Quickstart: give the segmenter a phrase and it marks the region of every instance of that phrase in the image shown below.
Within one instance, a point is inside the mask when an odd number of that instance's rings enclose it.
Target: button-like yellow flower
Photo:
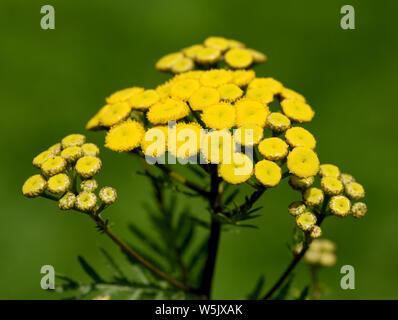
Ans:
[[[116,201],[117,197],[117,193],[115,189],[111,187],[104,187],[100,190],[99,195],[99,196],[101,200],[103,203],[108,205],[112,204]]]
[[[251,80],[255,78],[255,72],[252,70],[236,70],[235,72],[234,70],[232,82],[238,86],[240,87],[244,87],[248,85],[249,84]]]
[[[245,46],[245,44],[239,41],[232,39],[228,39],[228,44],[229,48],[244,48]]]
[[[302,178],[307,177],[313,176],[317,174],[319,170],[319,160],[317,154],[312,150],[308,148],[302,147],[297,147],[292,150],[289,154],[287,158],[287,166],[290,172],[298,177]]]
[[[200,81],[203,86],[214,87],[218,87],[220,86],[231,82],[233,78],[233,72],[231,71],[226,70],[222,69],[214,69],[204,72],[201,77]]]
[[[305,212],[306,210],[306,206],[304,202],[300,201],[295,201],[291,203],[288,208],[288,212],[293,216],[297,216]]]
[[[122,152],[125,151],[130,151],[134,149],[139,146],[144,135],[145,131],[142,125],[136,121],[132,120],[128,120],[117,125],[112,127],[108,132],[105,139],[105,147],[106,147],[114,151]]]
[[[272,92],[273,94],[277,94],[281,92],[283,88],[283,87],[282,83],[274,79],[274,78],[269,77],[267,78],[256,78],[252,80],[249,84],[248,88],[250,89],[255,88],[265,88]]]
[[[324,194],[322,190],[318,188],[312,187],[307,189],[306,189],[303,194],[303,198],[305,202],[308,206],[319,206],[324,200]]]
[[[41,194],[46,189],[47,183],[45,179],[42,175],[38,174],[37,174],[28,178],[23,185],[22,190],[23,195],[27,197],[35,197]]]
[[[321,237],[322,235],[322,231],[321,227],[314,225],[310,233],[310,236],[312,239],[316,239]]]
[[[365,203],[361,202],[356,202],[352,207],[351,211],[354,217],[358,219],[361,218],[366,215],[367,211],[367,207]]]
[[[139,87],[132,87],[124,89],[115,92],[105,99],[108,104],[113,104],[126,101],[133,97],[135,95],[143,91],[144,91],[144,89]]]
[[[272,91],[268,88],[248,88],[248,89],[245,96],[246,98],[255,100],[260,102],[264,104],[267,104],[273,101],[274,95]]]
[[[187,57],[192,59],[196,59],[197,58],[197,54],[200,50],[204,48],[205,47],[201,44],[197,44],[190,46],[186,48],[182,49],[182,53]]]
[[[59,173],[63,172],[66,168],[67,164],[66,160],[60,156],[55,156],[50,158],[42,164],[41,168],[44,175],[48,176],[52,176]]]
[[[200,85],[198,80],[192,79],[182,79],[184,80],[179,80],[174,83],[171,88],[170,93],[171,97],[178,100],[180,99],[183,100],[187,100],[191,97],[193,93],[199,89]]]
[[[260,154],[264,157],[269,160],[274,160],[272,161],[280,160],[286,157],[288,153],[288,146],[285,142],[285,141],[279,138],[275,137],[270,137],[272,138],[268,138],[261,141],[258,147]]]
[[[319,175],[322,177],[332,177],[339,178],[340,176],[340,171],[338,167],[332,164],[324,164],[320,165]]]
[[[267,58],[268,57],[264,54],[256,50],[250,48],[246,49],[249,51],[253,58],[254,63],[256,63],[257,64],[266,62]]]
[[[87,180],[83,180],[80,185],[82,192],[93,192],[98,188],[98,184],[96,180],[94,179],[89,179]]]
[[[292,147],[305,147],[311,149],[315,149],[316,145],[316,141],[313,135],[307,130],[301,127],[295,127],[288,129],[285,134],[285,138],[288,144]]]
[[[266,187],[274,187],[279,184],[280,181],[282,176],[282,171],[280,167],[275,163],[271,161],[267,160],[262,160],[256,163],[254,171],[256,179],[263,185]]]
[[[202,131],[202,127],[198,124],[194,122],[189,123],[177,123],[174,127],[170,129],[169,135],[173,135],[173,139],[175,136],[175,141],[171,141],[171,136],[168,146],[168,150],[175,158],[185,159],[195,155],[199,152],[200,148],[201,139]]]
[[[150,108],[146,115],[149,121],[154,124],[166,124],[170,121],[175,121],[183,118],[187,116],[190,111],[188,106],[185,102],[181,100],[171,99],[167,99],[163,101],[158,103],[157,103]]]
[[[338,195],[332,197],[329,202],[329,207],[331,211],[334,215],[342,217],[346,216],[350,214],[351,207],[351,203],[349,199],[346,197],[342,195]]]
[[[167,149],[168,137],[168,126],[155,126],[155,127],[148,129],[145,134],[141,142],[141,148],[145,155],[156,158],[161,156],[165,153]]]
[[[343,192],[344,188],[343,183],[338,179],[334,177],[329,176],[321,179],[321,185],[322,189],[326,194],[331,195],[337,195]]]
[[[350,183],[355,182],[355,178],[351,175],[350,174],[342,173],[339,178],[340,178],[340,179],[345,186],[349,184]]]
[[[230,83],[231,84],[226,84],[219,87],[218,90],[221,100],[228,102],[233,102],[240,98],[243,94],[243,92],[237,85]]]
[[[286,88],[282,88],[281,93],[280,91],[280,96],[285,99],[297,100],[305,103],[306,101],[305,97],[302,95],[293,90]]]
[[[62,139],[61,142],[63,148],[80,146],[84,144],[86,140],[86,138],[84,135],[80,134],[70,134]]]
[[[160,98],[158,94],[155,90],[146,90],[144,91],[139,93],[133,96],[129,101],[130,106],[134,109],[147,109],[159,101]]]
[[[267,127],[273,131],[278,132],[282,132],[290,128],[291,124],[291,123],[290,119],[281,113],[277,112],[273,112],[268,115],[267,120]]]
[[[200,64],[213,64],[221,59],[221,52],[220,50],[215,48],[203,47],[204,48],[199,48],[196,53],[195,60],[196,61]]]
[[[62,157],[68,162],[74,162],[78,159],[83,156],[83,152],[81,148],[82,147],[68,147],[64,149],[63,149],[61,153],[61,157]]]
[[[315,113],[309,105],[299,100],[293,99],[286,99],[281,102],[281,104],[282,110],[286,116],[290,118],[292,120],[300,123],[309,122],[313,119]]]
[[[84,155],[93,156],[95,157],[99,155],[100,154],[100,150],[99,150],[98,146],[93,143],[84,143],[81,148]]]
[[[362,199],[365,195],[365,191],[362,185],[356,182],[350,182],[352,183],[348,183],[345,187],[345,192],[348,196],[349,198],[357,200]]]
[[[221,163],[232,163],[232,155],[235,151],[235,147],[232,136],[229,130],[223,129],[225,130],[218,130],[212,131],[202,136],[201,143],[201,152],[204,158],[210,163],[216,164]]]
[[[171,53],[164,56],[160,59],[157,61],[156,66],[155,64],[157,70],[162,71],[167,71],[171,70],[171,69],[175,63],[184,57],[182,53],[181,52],[177,52],[175,53]]]
[[[253,58],[251,54],[247,49],[241,48],[234,48],[227,51],[224,57],[226,63],[232,68],[239,69],[243,69],[249,67],[253,62]]]
[[[40,169],[43,163],[54,156],[55,156],[54,152],[50,150],[47,150],[42,152],[35,157],[32,162],[35,167]]]
[[[101,160],[99,158],[90,156],[84,156],[77,161],[75,167],[76,173],[85,179],[90,178],[97,174],[100,171],[102,164]]]
[[[304,231],[308,231],[312,230],[316,223],[317,219],[315,215],[308,211],[301,214],[296,217],[296,223],[299,228]]]
[[[174,73],[182,73],[187,72],[193,69],[195,65],[194,66],[194,62],[191,58],[185,57],[176,62],[172,67],[171,70]]]
[[[304,178],[300,178],[294,175],[290,175],[289,182],[290,185],[293,189],[298,190],[304,190],[310,187],[314,182],[314,177],[312,176]]]
[[[264,105],[257,101],[248,99],[243,99],[235,103],[236,111],[236,122],[239,127],[250,125],[257,125],[261,127],[265,127],[267,117],[270,112],[268,106]]]
[[[229,47],[230,43],[226,38],[220,37],[212,36],[205,39],[204,44],[207,47],[218,49],[218,50],[223,51],[227,50]]]
[[[234,141],[242,146],[249,146],[256,145],[260,142],[263,137],[264,132],[262,127],[261,127],[257,125],[245,125],[247,126],[239,127],[240,128],[234,130]]]
[[[61,143],[57,143],[48,148],[48,151],[50,151],[54,154],[52,155],[60,155],[61,151],[62,151],[62,147]]]
[[[251,176],[253,172],[253,162],[249,157],[242,153],[234,153],[232,157],[232,163],[224,163],[220,164],[219,169],[219,176],[225,181],[231,184],[239,184],[244,182],[248,180]]]
[[[174,82],[172,81],[168,81],[158,86],[157,86],[155,90],[157,94],[158,94],[161,101],[165,99],[170,97],[170,92]]]
[[[202,110],[211,105],[217,104],[220,100],[220,94],[218,90],[214,88],[210,87],[201,87],[190,97],[189,102],[191,108],[195,111]]]
[[[49,178],[47,187],[49,191],[55,194],[61,194],[65,193],[68,189],[70,185],[71,182],[69,176],[63,173],[60,173]]]
[[[58,203],[58,207],[62,210],[69,210],[74,208],[76,201],[76,197],[73,193],[69,192],[67,192],[63,197],[59,199]]]
[[[110,127],[126,119],[130,116],[131,110],[131,108],[127,102],[119,102],[114,104],[108,105],[106,106],[99,115],[99,120],[101,125],[105,127]]]
[[[219,103],[205,108],[202,114],[202,119],[206,126],[210,128],[219,130],[224,129],[230,129],[235,125],[236,121],[236,117],[235,108],[231,104],[227,103]]]
[[[76,206],[78,210],[85,212],[89,212],[96,208],[97,202],[97,198],[95,194],[94,193],[86,192],[81,192],[76,198]]]

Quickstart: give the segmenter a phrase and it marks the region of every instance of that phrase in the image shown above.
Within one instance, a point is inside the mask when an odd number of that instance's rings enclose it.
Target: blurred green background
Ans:
[[[317,137],[321,162],[332,162],[351,173],[366,187],[369,212],[364,219],[328,219],[324,225],[324,235],[338,243],[338,264],[320,273],[328,289],[323,297],[330,299],[396,299],[398,256],[396,195],[397,189],[396,161],[398,154],[396,147],[398,40],[398,1],[349,1],[356,11],[356,30],[340,29],[340,9],[347,1],[240,1],[230,0],[172,1],[65,1],[1,0],[0,5],[0,22],[1,162],[0,299],[52,299],[58,297],[40,288],[40,267],[45,264],[54,265],[55,271],[88,281],[79,266],[76,255],[81,254],[101,271],[105,268],[95,245],[99,243],[112,250],[120,260],[124,260],[110,241],[96,232],[92,222],[82,215],[61,213],[54,202],[43,199],[28,200],[21,195],[21,186],[27,177],[37,172],[30,164],[33,156],[70,133],[87,133],[88,139],[103,146],[103,133],[89,133],[84,130],[85,123],[104,102],[104,97],[116,90],[134,85],[151,88],[167,78],[154,70],[154,63],[161,55],[204,40],[208,35],[219,35],[237,39],[267,54],[270,61],[256,69],[258,75],[275,77],[287,86],[304,94],[316,111],[316,117],[308,127]],[[242,298],[249,292],[260,275],[264,274],[269,288],[291,259],[285,243],[290,239],[294,221],[286,212],[287,205],[299,196],[284,184],[266,193],[261,200],[264,215],[256,221],[259,230],[242,230],[223,234],[215,274],[214,297],[226,299]],[[99,177],[100,183],[117,187],[120,199],[106,214],[112,218],[117,232],[128,239],[127,221],[142,226],[148,225],[141,202],[150,200],[150,186],[144,177],[135,174],[139,164],[133,158],[103,149],[103,169]],[[356,272],[356,290],[340,289],[340,267],[345,264],[354,265]],[[40,28],[40,7],[46,4],[54,5],[56,29],[45,31]],[[308,270],[303,263],[297,268],[295,284],[300,289],[308,282]],[[204,205],[196,205],[195,212],[206,216]]]

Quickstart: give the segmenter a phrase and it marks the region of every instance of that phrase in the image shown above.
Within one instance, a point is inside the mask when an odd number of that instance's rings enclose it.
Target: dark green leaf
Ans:
[[[264,287],[265,281],[264,276],[261,276],[258,280],[255,286],[252,291],[251,291],[247,297],[248,300],[257,300],[262,298],[261,294]]]
[[[79,255],[78,258],[78,260],[81,266],[86,273],[97,283],[99,283],[104,282],[102,278],[99,275],[87,262],[83,257]]]
[[[296,299],[299,300],[305,300],[308,296],[309,290],[309,286],[308,286],[304,287],[304,288],[300,294],[300,296]]]

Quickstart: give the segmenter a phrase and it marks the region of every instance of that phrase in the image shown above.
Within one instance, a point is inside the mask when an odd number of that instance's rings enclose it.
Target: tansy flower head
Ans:
[[[245,46],[245,44],[239,41],[232,39],[228,39],[228,44],[229,48],[244,48]]]
[[[61,157],[62,157],[68,162],[74,162],[78,159],[83,156],[83,152],[81,148],[82,147],[68,147],[64,149],[63,149],[61,153]]]
[[[198,124],[193,122],[191,123],[177,123],[175,127],[169,129],[175,132],[172,133],[175,134],[176,140],[172,143],[170,142],[168,146],[168,151],[174,156],[181,159],[185,159],[197,154],[200,149],[201,137],[202,131],[201,133],[202,127]]]
[[[197,58],[197,54],[200,50],[204,48],[205,47],[201,44],[197,44],[190,46],[186,48],[182,49],[182,53],[187,57],[192,59],[196,59]]]
[[[202,110],[211,105],[217,104],[220,100],[220,94],[218,90],[214,88],[210,87],[201,87],[194,93],[192,95],[189,100],[189,103],[192,109],[192,110],[196,111],[198,110]]]
[[[276,137],[273,137],[262,140],[259,145],[258,149],[261,155],[265,158],[269,160],[280,160],[286,157],[288,153],[288,145],[281,139]]]
[[[131,108],[127,102],[119,102],[114,104],[106,106],[106,107],[103,111],[99,116],[99,120],[101,125],[105,127],[110,127],[128,118],[129,117],[131,112]]]
[[[330,267],[336,263],[336,256],[334,252],[336,248],[335,247],[334,243],[329,240],[325,239],[316,239],[311,242],[310,246],[305,255],[304,258],[307,263],[314,265],[320,265],[326,267]],[[316,227],[318,226],[314,226],[314,228]]]
[[[49,178],[47,187],[50,192],[57,194],[61,194],[65,193],[68,189],[70,185],[70,180],[69,176],[63,173],[60,173]]]
[[[139,146],[144,135],[145,131],[142,125],[136,121],[132,120],[128,120],[117,125],[112,127],[108,132],[105,139],[105,146],[111,150],[121,152],[126,151],[130,151]]]
[[[334,165],[330,164],[323,164],[321,165],[320,166],[319,175],[322,177],[330,177],[339,178],[340,174],[340,171],[338,167]]]
[[[341,173],[339,177],[342,182],[345,186],[352,182],[355,182],[355,180],[353,176],[349,174],[343,173]]]
[[[76,201],[76,197],[73,193],[69,192],[67,192],[63,197],[59,199],[58,203],[58,207],[62,210],[69,210],[74,208]]]
[[[241,48],[234,48],[227,51],[224,57],[225,61],[231,68],[240,69],[248,68],[253,62],[253,58],[251,54],[247,49]]]
[[[263,128],[259,126],[254,124],[255,125],[246,125],[234,130],[234,141],[242,146],[249,146],[256,145],[260,142],[263,137],[264,131],[263,133]]]
[[[266,62],[267,58],[268,57],[264,54],[256,50],[250,48],[246,49],[249,51],[253,58],[253,62],[257,64]]]
[[[100,171],[102,164],[101,160],[99,158],[90,156],[84,156],[77,161],[75,167],[76,173],[85,179],[90,178],[97,174]]]
[[[147,113],[147,118],[151,123],[156,124],[166,124],[170,121],[175,121],[183,118],[187,116],[190,111],[188,106],[185,102],[181,100],[171,99],[165,99],[167,100],[157,103],[151,107]]]
[[[38,174],[37,174],[28,178],[23,185],[22,190],[23,195],[27,197],[35,197],[41,194],[46,189],[47,183],[45,179],[42,175]]]
[[[357,200],[362,199],[365,195],[365,191],[362,185],[358,183],[354,182],[350,182],[352,183],[348,183],[345,187],[345,192],[348,196],[349,198]]]
[[[248,180],[251,176],[253,172],[253,162],[249,157],[242,153],[234,153],[232,157],[232,163],[224,163],[220,164],[218,172],[220,177],[225,181],[231,184],[239,184],[244,182]]]
[[[316,153],[312,150],[308,148],[301,147],[297,147],[290,152],[287,157],[287,166],[290,172],[300,178],[308,177],[316,175],[319,170],[319,160]]]
[[[213,64],[221,59],[221,52],[219,49],[207,47],[202,47],[204,48],[198,48],[198,49],[195,56],[195,61],[196,61],[200,64]]]
[[[66,168],[67,164],[66,160],[60,156],[55,156],[50,158],[42,164],[41,168],[44,175],[48,176],[52,176],[59,173],[63,172]]]
[[[337,261],[336,255],[333,253],[323,253],[320,258],[319,264],[324,267],[330,267],[336,264],[336,259]]]
[[[220,86],[218,89],[218,91],[220,95],[221,100],[229,102],[233,102],[240,98],[243,94],[243,91],[236,85],[232,83],[231,83]]]
[[[219,103],[205,108],[202,114],[202,119],[206,126],[210,128],[221,130],[222,129],[228,129],[232,128],[235,124],[236,119],[235,108],[231,104],[225,103]]]
[[[303,194],[303,198],[305,202],[308,206],[319,206],[324,200],[324,194],[322,190],[318,188],[312,187],[307,189],[306,189]]]
[[[142,92],[145,89],[138,87],[130,87],[132,88],[128,88],[117,91],[112,94],[108,97],[106,98],[106,102],[109,104],[115,104],[120,102],[124,102],[128,100],[138,93]]]
[[[267,160],[262,160],[256,163],[254,171],[256,179],[263,185],[266,187],[274,187],[279,184],[280,181],[282,176],[282,171],[280,167],[275,163],[271,161]]]
[[[304,190],[310,187],[314,182],[314,177],[312,176],[304,178],[300,178],[294,175],[290,175],[289,182],[290,185],[293,189],[298,190]]]
[[[177,52],[175,53],[171,53],[164,56],[160,59],[157,61],[156,66],[155,64],[157,70],[162,71],[167,71],[171,70],[171,69],[175,63],[184,57],[182,53],[181,52]]]
[[[264,104],[267,104],[273,101],[274,94],[273,93],[270,89],[266,88],[260,88],[262,87],[258,88],[248,88],[248,89],[245,96],[246,98],[255,100],[260,102]]]
[[[193,93],[199,89],[200,85],[198,80],[192,79],[185,79],[177,81],[172,85],[171,89],[170,94],[172,98],[176,99],[187,100],[191,97]]]
[[[351,211],[353,216],[358,219],[361,218],[366,215],[367,211],[367,207],[365,203],[361,202],[356,202],[352,207]]]
[[[191,58],[185,57],[181,59],[175,62],[176,63],[172,66],[171,71],[174,73],[183,73],[192,70],[194,67],[194,62]]]
[[[285,134],[285,138],[288,144],[292,147],[305,147],[311,149],[315,149],[316,143],[316,141],[314,137],[310,132],[305,129],[301,127],[294,127],[289,129],[288,129]]]
[[[157,126],[147,130],[141,142],[141,148],[146,156],[155,157],[155,158],[161,156],[165,153],[167,149],[168,137],[168,126]]]
[[[81,182],[80,187],[83,193],[84,192],[93,192],[98,188],[98,184],[96,180],[94,179],[89,179]]]
[[[61,151],[62,151],[62,147],[61,143],[57,143],[48,148],[48,151],[50,151],[54,154],[52,155],[60,155]]]
[[[101,200],[103,203],[108,205],[112,204],[116,201],[117,197],[117,193],[115,189],[111,187],[104,187],[100,190],[99,195],[99,196]]]
[[[322,235],[322,231],[321,227],[314,225],[310,233],[310,236],[312,239],[316,239],[321,237]]]
[[[63,148],[80,146],[84,144],[86,140],[86,138],[84,135],[80,134],[72,134],[65,137],[61,140],[61,143]]]
[[[91,211],[96,207],[97,203],[97,198],[95,194],[94,193],[86,192],[81,192],[76,198],[76,208],[81,211],[85,212],[89,212]]]
[[[255,72],[252,70],[236,70],[235,72],[234,70],[232,82],[238,86],[240,87],[244,87],[248,85],[249,84],[251,80],[255,78]]]
[[[296,223],[299,228],[304,231],[308,231],[312,230],[317,220],[316,216],[310,212],[309,213],[308,211],[301,214],[296,217]]]
[[[214,69],[204,72],[201,77],[200,81],[203,86],[214,87],[218,87],[222,85],[226,84],[232,81],[233,75],[234,74],[230,71],[222,69]]]
[[[242,99],[235,103],[236,111],[236,122],[239,127],[247,125],[257,125],[261,127],[265,127],[267,117],[269,113],[269,109],[268,106],[264,105],[257,101],[248,99]]]
[[[55,156],[54,152],[50,150],[47,150],[42,152],[34,158],[32,162],[34,166],[40,169],[43,163],[54,156]]]
[[[297,216],[305,212],[306,210],[306,206],[304,202],[300,201],[295,201],[291,203],[288,208],[288,212],[293,216]]]
[[[350,214],[351,207],[351,203],[349,199],[346,197],[342,195],[338,195],[332,197],[329,202],[329,206],[330,210],[334,215],[342,217],[346,216]]]
[[[329,176],[321,179],[321,185],[322,189],[326,194],[331,195],[337,195],[343,192],[344,188],[344,187],[341,181],[338,179],[334,177]]]
[[[226,39],[222,37],[221,37],[212,36],[205,39],[204,44],[206,47],[218,49],[218,50],[223,51],[227,50],[229,48],[230,42]]]
[[[274,79],[269,77],[270,78],[256,78],[251,81],[248,87],[249,89],[256,88],[265,88],[272,92],[273,94],[277,94],[280,93],[283,88],[283,84],[278,81]]]
[[[223,163],[232,163],[232,155],[235,149],[232,136],[229,130],[219,130],[211,131],[203,136],[201,140],[201,152],[204,158],[209,162],[214,164]]]
[[[93,156],[95,157],[99,155],[100,154],[100,150],[99,150],[98,146],[93,143],[86,143],[82,145],[81,149],[84,155]]]
[[[266,121],[267,125],[267,127],[273,131],[278,132],[282,132],[290,128],[291,124],[291,123],[290,119],[281,113],[277,112],[274,112],[269,114]]]
[[[286,99],[281,102],[281,104],[282,110],[286,116],[290,118],[292,120],[300,123],[309,122],[311,121],[315,114],[311,107],[307,104],[299,100],[293,99]]]
[[[146,90],[137,94],[132,97],[129,101],[130,106],[134,109],[147,109],[151,106],[158,102],[160,98],[157,92],[156,91],[151,89],[152,90]]]
[[[156,92],[159,96],[160,100],[163,100],[170,97],[171,86],[172,87],[174,83],[173,81],[169,81],[167,82],[157,86],[155,90]]]
[[[293,90],[286,88],[282,88],[280,94],[281,97],[285,99],[297,100],[302,102],[305,103],[306,101],[305,97],[302,95]]]

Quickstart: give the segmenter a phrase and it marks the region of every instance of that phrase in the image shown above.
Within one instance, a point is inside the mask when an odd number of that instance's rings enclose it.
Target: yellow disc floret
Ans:
[[[283,110],[284,114],[292,120],[300,123],[309,122],[313,119],[315,113],[309,105],[299,100],[291,99],[286,99],[281,102],[282,112]]]
[[[244,87],[248,85],[249,84],[251,80],[255,78],[255,72],[252,70],[236,70],[235,72],[234,70],[232,82],[238,86],[240,87]]]
[[[315,149],[316,145],[316,141],[313,135],[307,130],[301,127],[295,127],[288,129],[285,134],[285,138],[287,143],[292,147],[305,147],[311,149]]]
[[[191,97],[193,93],[199,89],[200,85],[198,80],[192,79],[182,79],[184,80],[179,80],[174,83],[171,88],[170,93],[171,97],[175,99],[187,100]]]
[[[175,99],[167,99],[163,101],[158,103],[157,103],[151,107],[147,113],[147,118],[151,123],[156,124],[166,124],[170,121],[176,121],[185,117],[189,114],[190,111],[188,105],[184,101]]]
[[[167,71],[171,70],[171,69],[175,63],[184,57],[182,53],[181,52],[177,52],[175,53],[171,53],[164,56],[156,62],[156,69],[162,71]]]
[[[253,125],[257,125],[261,127],[265,127],[267,117],[269,113],[269,109],[268,106],[264,105],[257,101],[248,99],[243,99],[235,103],[236,111],[236,122],[238,126]]]
[[[233,75],[232,71],[230,71],[222,69],[214,69],[204,72],[201,77],[200,81],[203,86],[216,87],[226,84],[232,81],[233,77],[231,76]]]
[[[312,150],[308,148],[302,147],[297,147],[292,150],[289,154],[287,158],[287,166],[290,172],[300,178],[308,177],[316,175],[319,170],[319,160],[317,154]]]
[[[90,156],[84,156],[77,161],[75,167],[76,173],[83,178],[90,178],[97,174],[100,171],[102,164],[101,160],[99,158]]]
[[[81,147],[68,147],[64,149],[63,149],[60,155],[68,162],[74,162],[78,159],[83,156],[83,152]]]
[[[213,129],[228,129],[232,128],[235,124],[236,120],[235,108],[231,104],[225,103],[221,103],[214,105],[210,106],[205,109],[202,114],[202,119],[206,126]]]
[[[41,168],[44,175],[48,176],[52,176],[59,173],[63,172],[66,168],[67,164],[66,160],[63,157],[59,156],[55,156],[50,158],[42,164]]]
[[[128,120],[117,125],[112,127],[108,132],[105,139],[105,146],[111,150],[121,152],[126,151],[130,151],[139,146],[144,135],[145,131],[142,125],[136,121],[132,120]]]
[[[65,137],[61,140],[61,143],[63,148],[80,146],[84,144],[86,140],[86,138],[84,135],[80,134],[72,134]]]
[[[273,94],[277,94],[281,92],[283,88],[283,87],[282,83],[270,77],[266,78],[256,78],[251,81],[248,87],[249,89],[256,88],[265,88],[272,92]]]
[[[343,192],[344,188],[343,184],[338,178],[332,177],[328,176],[330,177],[325,177],[321,179],[321,186],[324,192],[329,195],[337,195]]]
[[[239,128],[234,130],[234,141],[239,144],[243,146],[251,146],[256,145],[260,142],[263,137],[264,131],[263,133],[263,128],[259,126],[254,124],[255,125],[248,125],[240,127]]]
[[[133,96],[129,101],[130,104],[133,109],[147,109],[151,106],[158,102],[160,98],[158,94],[155,90],[146,90],[144,91],[139,93]]]
[[[232,163],[232,155],[235,149],[232,136],[229,130],[223,129],[225,130],[219,130],[211,131],[203,136],[201,140],[201,152],[205,160],[209,162],[214,164],[223,163]]]
[[[76,205],[77,209],[84,212],[88,212],[92,211],[96,208],[97,202],[97,198],[95,194],[94,193],[86,192],[81,192],[76,198]]]
[[[252,49],[248,48],[250,49],[246,49],[249,51],[253,58],[254,63],[259,64],[259,63],[263,63],[267,60],[267,56],[264,54],[256,50]]]
[[[349,199],[346,197],[342,195],[336,195],[338,196],[334,196],[330,199],[329,206],[329,207],[331,211],[334,215],[342,217],[346,216],[350,214],[351,207],[351,203]]]
[[[317,219],[315,215],[308,211],[301,214],[296,217],[296,223],[299,228],[304,231],[309,231],[313,228],[316,223]]]
[[[289,182],[290,185],[293,189],[298,190],[304,190],[310,187],[314,182],[314,177],[312,176],[304,178],[300,178],[293,175],[290,175]]]
[[[176,63],[172,66],[171,71],[174,73],[182,73],[187,72],[193,69],[194,67],[194,62],[191,58],[185,57],[181,59],[175,62]]]
[[[165,153],[167,149],[168,137],[168,126],[157,126],[147,130],[141,142],[141,148],[146,156],[155,157],[155,158],[161,156]]]
[[[339,178],[340,176],[340,171],[338,167],[332,164],[324,164],[320,165],[319,175],[322,177],[332,177]]]
[[[230,43],[226,38],[220,37],[212,36],[205,39],[204,44],[207,47],[214,48],[223,51],[227,50],[229,47]]]
[[[108,105],[104,111],[99,115],[99,120],[101,125],[105,127],[110,127],[126,119],[130,116],[131,110],[131,108],[127,102],[120,102],[110,105]]]
[[[57,194],[62,194],[66,192],[69,187],[71,182],[69,176],[63,173],[60,173],[49,178],[47,187],[50,192]]]
[[[286,88],[282,88],[281,93],[280,91],[280,96],[285,99],[297,100],[305,103],[306,101],[305,97],[302,95],[293,90]]]
[[[246,98],[255,100],[260,102],[264,104],[267,104],[273,101],[274,94],[273,93],[270,89],[266,88],[248,88],[248,89],[245,96]]]
[[[193,122],[189,123],[178,123],[172,128],[170,128],[170,135],[173,135],[173,139],[175,136],[175,141],[171,141],[171,137],[168,146],[168,151],[174,156],[181,159],[185,159],[195,155],[199,152],[201,140],[202,128],[199,124]]]
[[[365,195],[365,191],[362,185],[356,182],[351,182],[345,186],[345,192],[348,196],[349,198],[357,200],[362,199]]]
[[[253,162],[249,157],[242,153],[234,153],[232,157],[232,163],[228,164],[226,163],[220,164],[218,172],[220,177],[225,181],[231,184],[239,184],[244,182],[248,180],[251,176],[253,172]]]
[[[273,131],[278,132],[282,132],[290,128],[291,124],[291,123],[290,119],[281,113],[277,112],[273,112],[268,115],[267,120],[267,127]]]
[[[318,188],[314,187],[313,187],[306,189],[303,194],[303,198],[305,202],[308,206],[317,206],[321,204],[323,202],[324,198],[324,194],[322,190]]]
[[[282,171],[280,167],[275,163],[271,161],[267,160],[262,160],[258,162],[257,162],[254,169],[255,176],[258,181],[263,185],[266,187],[274,187],[279,184],[280,181],[282,176]]]
[[[220,86],[218,89],[218,91],[220,95],[221,100],[228,102],[233,102],[240,98],[243,94],[243,91],[236,85],[232,83],[231,83]]]
[[[105,99],[108,104],[113,104],[121,102],[124,102],[128,100],[138,93],[142,92],[145,89],[138,87],[130,87],[132,88],[128,88],[117,91]]]
[[[197,52],[196,50],[195,61],[196,61],[200,64],[213,64],[219,60],[220,60],[221,56],[221,52],[219,49],[207,47],[202,47],[204,48],[198,48]]]
[[[191,108],[195,111],[202,110],[211,105],[217,104],[220,100],[220,94],[218,90],[214,88],[210,87],[201,87],[190,97],[189,102]]]
[[[34,166],[40,169],[42,164],[54,156],[55,156],[54,152],[50,150],[47,150],[42,152],[34,158],[32,162]]]
[[[259,143],[258,149],[261,155],[265,158],[269,160],[280,160],[286,157],[288,153],[288,146],[285,141],[279,138],[275,137],[271,137],[263,140]]]
[[[93,143],[85,143],[87,144],[83,144],[81,148],[84,155],[94,156],[98,156],[100,154],[100,150],[99,150],[98,146]]]
[[[22,190],[23,195],[27,197],[35,197],[41,194],[46,189],[47,183],[45,179],[42,175],[38,174],[37,174],[28,178],[23,185]]]
[[[253,62],[253,58],[249,51],[247,49],[241,48],[234,48],[227,51],[224,57],[225,61],[231,68],[240,69],[248,68]]]

